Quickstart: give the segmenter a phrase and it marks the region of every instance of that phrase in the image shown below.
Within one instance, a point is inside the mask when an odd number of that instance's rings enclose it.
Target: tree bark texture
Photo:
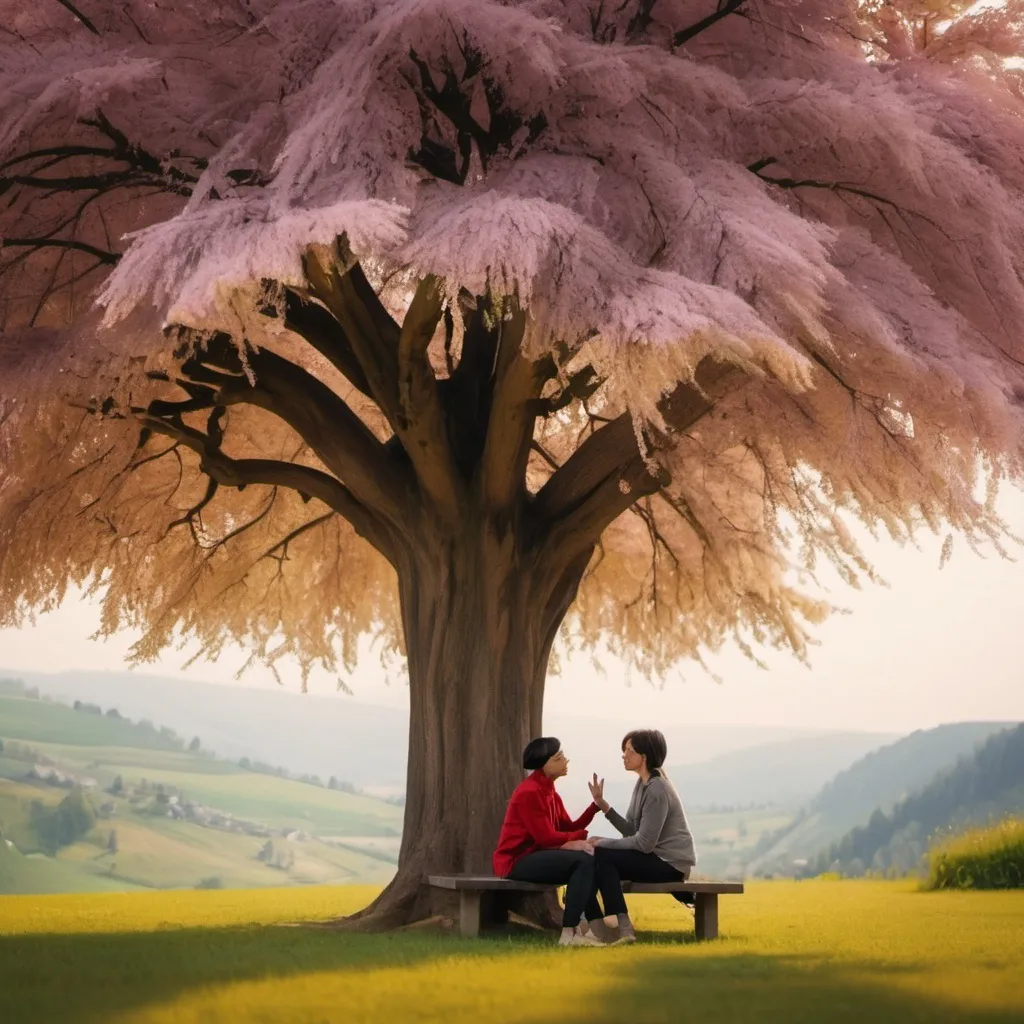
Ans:
[[[390,927],[436,915],[457,916],[457,895],[423,885],[427,873],[491,873],[491,859],[509,796],[524,776],[520,759],[527,740],[541,734],[544,685],[552,644],[581,579],[587,559],[580,559],[552,584],[509,529],[500,530],[482,514],[457,533],[424,538],[398,567],[410,686],[410,728],[405,815],[398,873],[378,900],[351,921],[369,927]],[[541,900],[531,906],[512,907],[547,924]]]

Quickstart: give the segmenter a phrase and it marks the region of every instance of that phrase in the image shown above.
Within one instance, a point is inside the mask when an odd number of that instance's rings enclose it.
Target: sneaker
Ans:
[[[602,947],[607,945],[591,932],[583,933],[577,928],[570,937],[560,937],[559,942],[559,946],[581,946]]]
[[[604,944],[612,944],[618,941],[620,934],[618,926],[613,927],[608,925],[605,920],[600,918],[587,922],[586,929]],[[581,923],[581,930],[585,930],[583,925]]]
[[[610,943],[610,945],[622,945],[635,943],[637,939],[635,932],[631,931],[625,931]]]

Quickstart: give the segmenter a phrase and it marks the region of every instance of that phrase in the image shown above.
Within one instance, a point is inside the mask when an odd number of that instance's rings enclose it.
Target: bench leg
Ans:
[[[718,937],[718,895],[713,893],[697,893],[696,897],[695,914],[695,932],[697,940],[713,939]]]
[[[467,890],[460,890],[460,931],[462,936],[466,937],[475,938],[479,936],[481,920],[481,902],[483,894],[481,891]]]

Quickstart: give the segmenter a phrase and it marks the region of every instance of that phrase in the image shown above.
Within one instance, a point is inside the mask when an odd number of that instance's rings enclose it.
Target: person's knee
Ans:
[[[573,868],[573,874],[593,874],[596,870],[596,860],[594,856],[582,853]]]

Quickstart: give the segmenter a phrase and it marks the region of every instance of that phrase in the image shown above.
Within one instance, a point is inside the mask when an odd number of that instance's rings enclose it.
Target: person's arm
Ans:
[[[556,792],[555,797],[559,828],[567,830],[576,830],[585,829],[589,826],[599,809],[596,803],[592,802],[579,818],[571,820],[560,797]]]
[[[623,837],[633,836],[637,831],[635,823],[630,819],[622,815],[609,805],[604,812],[607,819]]]
[[[521,814],[524,826],[538,847],[548,849],[558,848],[571,841],[585,840],[588,832],[582,828],[557,829],[552,826],[547,806],[540,792],[533,791],[522,796]]]
[[[634,834],[619,839],[601,840],[600,845],[607,848],[634,849],[647,854],[653,851],[663,831],[670,807],[668,796],[662,785],[651,785],[646,793],[639,820]]]

